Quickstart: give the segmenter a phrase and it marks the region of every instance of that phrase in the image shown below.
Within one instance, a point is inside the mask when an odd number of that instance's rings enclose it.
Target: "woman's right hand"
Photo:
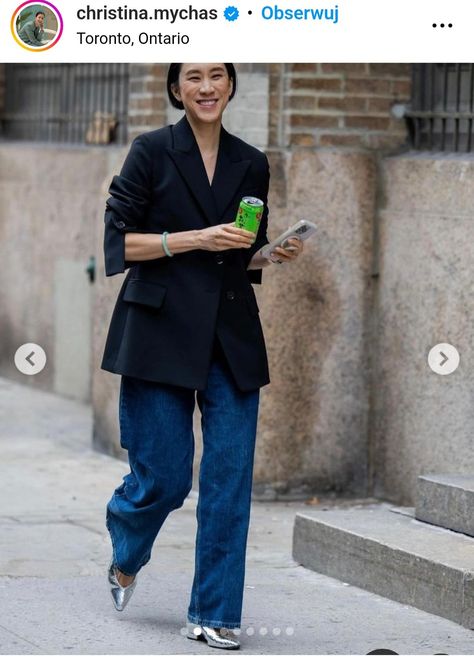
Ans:
[[[213,251],[222,251],[230,249],[237,249],[241,248],[246,249],[251,247],[255,240],[255,233],[238,228],[232,222],[208,227],[199,231],[199,248],[204,250]]]

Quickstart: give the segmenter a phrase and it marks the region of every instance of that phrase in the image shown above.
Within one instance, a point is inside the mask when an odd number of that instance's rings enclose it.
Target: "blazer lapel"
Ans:
[[[215,202],[201,155],[191,127],[185,115],[179,122],[172,126],[173,148],[166,150],[174,162],[190,192],[203,213],[208,225],[214,225],[218,223],[217,211]]]
[[[232,136],[223,128],[221,128],[220,144],[215,173],[212,182],[212,190],[216,202],[218,218],[223,222],[229,222],[234,219],[222,219],[222,217],[228,207],[245,176],[250,165],[251,161],[242,159],[237,140]]]
[[[221,219],[242,182],[250,165],[250,160],[243,160],[240,151],[237,140],[222,127],[216,167],[211,188],[197,142],[185,115],[179,122],[172,127],[173,141],[173,148],[167,150],[183,178],[193,197],[203,213],[208,225],[213,225],[234,219]]]

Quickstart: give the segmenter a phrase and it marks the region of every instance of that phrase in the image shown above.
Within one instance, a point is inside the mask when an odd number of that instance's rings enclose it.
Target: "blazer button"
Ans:
[[[229,300],[234,300],[235,298],[235,292],[230,290],[226,292],[226,298]]]
[[[119,228],[125,228],[125,224],[126,225],[122,220],[116,220],[115,223],[116,227]]]
[[[221,265],[225,262],[224,261],[222,254],[218,254],[220,253],[216,254],[216,260],[217,264]]]

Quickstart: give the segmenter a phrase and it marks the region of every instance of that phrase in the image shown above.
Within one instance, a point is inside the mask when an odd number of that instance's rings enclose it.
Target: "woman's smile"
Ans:
[[[200,106],[205,107],[213,107],[217,104],[218,100],[216,99],[200,99],[202,100],[197,100],[197,102]]]

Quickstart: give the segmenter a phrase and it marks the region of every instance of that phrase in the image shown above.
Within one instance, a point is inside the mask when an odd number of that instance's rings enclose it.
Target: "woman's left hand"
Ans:
[[[271,261],[280,263],[294,261],[303,251],[304,242],[299,239],[295,238],[291,238],[285,242],[289,246],[295,247],[296,248],[288,250],[281,247],[277,247],[271,252],[270,257]]]

